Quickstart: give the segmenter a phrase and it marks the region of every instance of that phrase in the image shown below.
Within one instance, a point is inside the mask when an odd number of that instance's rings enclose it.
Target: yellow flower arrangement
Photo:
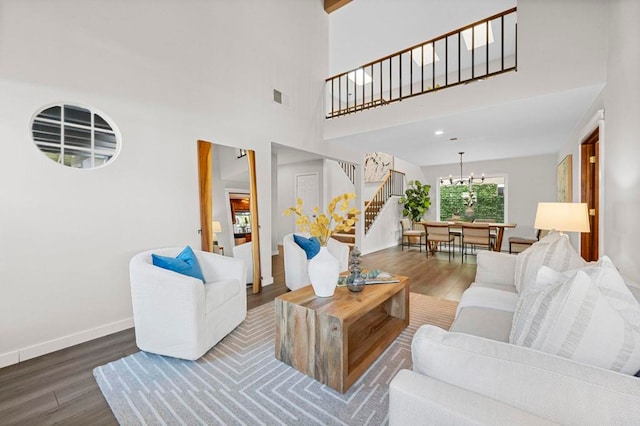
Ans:
[[[302,211],[303,203],[302,199],[297,199],[296,206],[288,208],[284,212],[285,217],[293,214],[297,215],[296,224],[300,232],[309,232],[312,236],[317,238],[322,246],[326,246],[328,239],[333,233],[340,232],[349,232],[354,226],[361,212],[354,207],[349,207],[350,200],[356,197],[355,193],[345,193],[332,199],[329,204],[327,214],[320,213],[318,205],[314,208],[312,219]],[[335,212],[336,208],[339,204],[339,213]]]

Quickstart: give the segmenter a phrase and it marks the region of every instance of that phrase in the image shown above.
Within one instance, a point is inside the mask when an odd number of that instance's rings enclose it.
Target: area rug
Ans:
[[[425,323],[448,329],[452,323],[457,302],[410,293],[410,324],[378,359],[345,394],[341,394],[274,358],[274,302],[249,310],[245,321],[198,361],[186,361],[143,352],[139,352],[95,369],[93,375],[119,423],[125,425],[165,424],[200,425],[258,424],[265,425],[379,425],[388,423],[388,387],[391,380],[399,370],[411,368],[411,340],[417,328]]]

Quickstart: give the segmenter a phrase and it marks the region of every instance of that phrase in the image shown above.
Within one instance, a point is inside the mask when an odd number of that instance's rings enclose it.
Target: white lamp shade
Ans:
[[[590,230],[588,211],[586,203],[539,202],[538,204],[534,227],[541,230],[553,230],[565,232],[589,232]]]
[[[212,224],[212,232],[215,233],[213,234],[222,232],[221,225],[222,224],[218,221],[213,221]]]

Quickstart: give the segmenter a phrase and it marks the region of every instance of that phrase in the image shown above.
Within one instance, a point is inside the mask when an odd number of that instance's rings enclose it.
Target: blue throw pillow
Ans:
[[[152,254],[152,259],[153,265],[185,275],[200,279],[204,282],[205,280],[196,256],[190,246],[186,246],[185,248],[176,258],[163,256]]]
[[[315,237],[307,238],[295,234],[293,235],[294,241],[306,252],[307,259],[311,259],[319,253],[321,246],[319,240]]]

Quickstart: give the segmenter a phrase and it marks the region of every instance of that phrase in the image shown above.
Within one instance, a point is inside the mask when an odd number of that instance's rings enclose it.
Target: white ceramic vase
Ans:
[[[331,297],[334,293],[340,273],[340,266],[339,262],[328,250],[326,246],[320,247],[320,252],[309,261],[308,270],[310,280],[316,296],[321,297]]]

